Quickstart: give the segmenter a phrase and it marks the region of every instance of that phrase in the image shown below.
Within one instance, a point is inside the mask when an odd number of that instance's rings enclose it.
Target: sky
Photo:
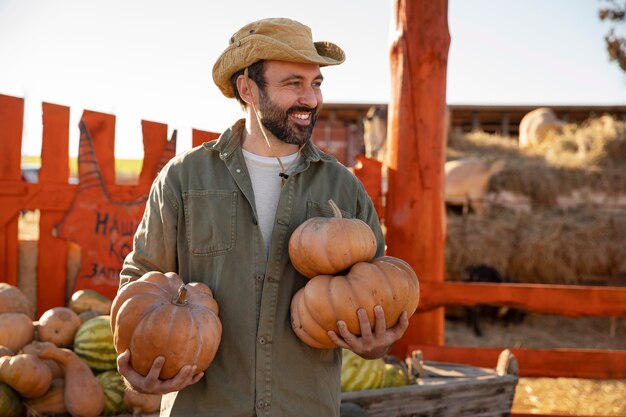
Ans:
[[[141,119],[161,122],[178,131],[178,152],[191,147],[191,128],[220,132],[243,115],[237,103],[222,96],[211,79],[211,68],[233,33],[246,23],[266,17],[290,17],[311,27],[314,39],[334,42],[345,50],[348,60],[341,66],[324,68],[324,101],[334,103],[388,103],[390,96],[389,44],[394,27],[393,0],[320,0],[313,2],[289,0],[250,0],[228,1],[191,0],[0,0],[0,94],[25,98],[23,154],[38,155],[41,147],[41,102],[70,106],[70,155],[75,156],[78,150],[78,125],[83,109],[116,114],[116,158],[142,158]],[[597,17],[604,0],[449,0],[448,21],[451,38],[447,71],[447,103],[452,104],[577,104],[626,105],[626,74],[608,59],[603,38],[611,25]]]

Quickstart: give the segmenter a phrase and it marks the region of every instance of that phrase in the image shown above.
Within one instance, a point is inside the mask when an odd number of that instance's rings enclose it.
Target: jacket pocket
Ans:
[[[334,217],[334,213],[331,207],[328,203],[319,203],[308,199],[307,204],[307,211],[306,218],[308,219],[314,217]],[[343,217],[351,219],[354,218],[354,215],[350,213],[345,211],[340,208],[340,211]]]
[[[190,251],[193,255],[212,256],[224,254],[232,250],[235,245],[236,227],[237,192],[223,191],[191,190],[183,193],[183,199],[185,218],[186,235]]]

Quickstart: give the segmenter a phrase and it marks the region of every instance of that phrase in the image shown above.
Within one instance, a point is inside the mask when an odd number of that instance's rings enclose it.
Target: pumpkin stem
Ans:
[[[328,202],[331,207],[331,208],[333,211],[334,217],[340,219],[342,218],[342,214],[340,210],[336,204],[331,198]]]
[[[179,288],[176,296],[173,297],[172,302],[174,304],[178,306],[183,306],[187,304],[186,296],[187,294],[187,290],[186,285],[182,284]]]

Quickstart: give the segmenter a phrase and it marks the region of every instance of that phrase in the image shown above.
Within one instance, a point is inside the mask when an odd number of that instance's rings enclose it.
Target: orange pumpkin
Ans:
[[[406,310],[410,317],[417,308],[420,293],[417,276],[408,263],[400,259],[385,255],[370,262],[360,262],[354,265],[345,276],[320,275],[312,279],[294,295],[291,304],[292,327],[297,336],[309,346],[317,348],[333,348],[338,346],[328,336],[327,331],[332,330],[338,333],[337,320],[343,320],[352,334],[360,335],[360,325],[356,311],[363,307],[367,313],[373,330],[375,323],[374,306],[379,305],[383,308],[387,327],[393,327],[397,322],[402,312]]]
[[[74,311],[67,307],[53,307],[43,313],[39,320],[39,325],[37,331],[38,340],[51,342],[59,347],[68,347],[72,345],[75,335],[82,323],[79,317]]]
[[[375,235],[369,226],[360,219],[344,219],[340,210],[332,199],[328,201],[334,214],[332,218],[320,217],[313,217],[305,221],[295,229],[289,240],[289,254],[291,262],[297,271],[309,278],[324,274],[334,274],[342,271],[359,262],[372,260],[376,254],[377,244]]]
[[[29,318],[34,319],[35,315],[35,306],[30,302],[26,296],[20,289],[21,288],[5,283],[0,283],[0,313],[12,312],[17,313],[25,313]]]
[[[111,325],[114,336],[114,343],[118,354],[130,349],[132,366],[139,373],[146,376],[155,358],[164,355],[165,362],[160,374],[160,379],[169,379],[174,377],[184,365],[197,365],[197,373],[204,371],[214,359],[221,339],[222,326],[218,316],[218,306],[209,287],[202,283],[197,282],[185,284],[177,274],[170,272],[165,274],[153,271],[122,287],[113,301],[111,312]]]

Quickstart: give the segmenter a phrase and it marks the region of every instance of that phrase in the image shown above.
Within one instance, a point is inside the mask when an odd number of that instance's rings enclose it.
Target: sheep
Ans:
[[[500,160],[488,166],[479,160],[474,158],[469,158],[445,162],[445,177],[444,198],[446,205],[459,206],[463,206],[463,212],[467,213],[469,206],[477,214],[481,216],[485,214],[486,210],[486,206],[483,201],[488,189],[489,182],[492,176],[501,171],[504,167],[504,160]]]
[[[565,122],[558,119],[552,109],[544,107],[528,112],[522,119],[519,126],[519,139],[518,146],[523,149],[539,145],[545,140],[549,132],[561,133]]]

